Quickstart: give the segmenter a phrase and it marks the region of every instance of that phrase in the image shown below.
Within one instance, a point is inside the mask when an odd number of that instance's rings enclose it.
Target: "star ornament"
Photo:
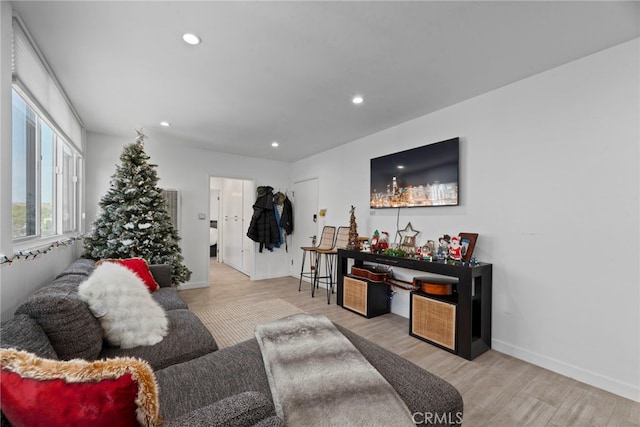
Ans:
[[[144,139],[148,137],[143,133],[142,129],[139,130],[135,130],[137,134],[136,140],[136,143],[144,144]]]
[[[413,229],[412,224],[409,222],[406,227],[402,230],[398,230],[397,233],[400,237],[400,241],[401,243],[405,241],[406,237],[413,237],[417,236],[420,232],[420,231]]]

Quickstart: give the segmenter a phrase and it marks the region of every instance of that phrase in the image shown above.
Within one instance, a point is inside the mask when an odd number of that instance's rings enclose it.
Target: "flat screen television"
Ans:
[[[370,180],[370,208],[426,207],[439,206],[455,206],[459,204],[459,138],[451,139],[371,159]]]

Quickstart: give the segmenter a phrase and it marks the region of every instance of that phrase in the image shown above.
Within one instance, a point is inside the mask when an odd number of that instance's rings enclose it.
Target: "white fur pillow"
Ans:
[[[88,279],[80,284],[79,289],[80,298],[87,304],[95,316],[99,318],[106,339],[109,343],[125,348],[130,348],[145,345],[153,345],[160,342],[167,333],[168,327],[168,321],[164,310],[153,298],[142,280],[134,273],[124,266],[113,263],[101,263],[93,272]]]

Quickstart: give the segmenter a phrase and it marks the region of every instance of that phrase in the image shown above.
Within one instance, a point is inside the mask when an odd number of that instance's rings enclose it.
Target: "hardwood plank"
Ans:
[[[495,351],[491,349],[471,362],[408,335],[408,319],[394,314],[388,314],[369,319],[337,306],[335,294],[331,297],[331,304],[327,304],[326,290],[321,288],[311,297],[310,284],[305,282],[298,292],[298,278],[290,277],[252,281],[245,275],[213,260],[210,265],[210,287],[179,291],[192,310],[209,310],[232,304],[253,303],[275,298],[280,298],[309,313],[324,314],[331,320],[365,337],[448,381],[461,392],[465,404],[463,425],[468,426],[510,426],[594,426],[623,427],[640,426],[640,404],[563,376]]]

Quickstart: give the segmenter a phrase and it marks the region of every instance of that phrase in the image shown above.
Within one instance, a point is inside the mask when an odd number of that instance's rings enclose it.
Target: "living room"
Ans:
[[[333,148],[293,161],[263,159],[175,143],[176,137],[151,128],[145,149],[157,167],[163,188],[176,188],[182,193],[182,251],[193,276],[184,289],[209,286],[208,221],[198,220],[198,213],[208,212],[209,176],[252,178],[257,184],[292,190],[295,182],[318,179],[318,206],[327,212],[318,225],[348,225],[350,206],[355,206],[359,233],[370,236],[376,229],[392,232],[410,222],[421,233],[420,242],[448,233],[475,232],[479,234],[474,256],[493,265],[492,349],[622,396],[640,403],[639,216],[639,76],[638,2],[625,2],[635,25],[635,36],[554,66],[540,69],[521,79],[349,141],[337,141]],[[387,154],[452,138],[461,138],[461,205],[434,209],[369,210],[369,159]],[[96,216],[98,201],[106,191],[123,147],[136,137],[129,126],[112,134],[88,129],[85,144],[85,231]],[[2,320],[11,316],[16,305],[81,254],[80,243],[32,259],[1,266]],[[1,253],[12,254],[10,210],[11,178],[10,152],[11,94],[11,4],[2,2],[1,133],[2,172]],[[297,243],[308,243],[308,236],[295,236],[296,240],[289,248],[256,254],[254,278],[263,279],[297,275],[299,268]],[[399,299],[393,312],[406,315],[406,301]]]

